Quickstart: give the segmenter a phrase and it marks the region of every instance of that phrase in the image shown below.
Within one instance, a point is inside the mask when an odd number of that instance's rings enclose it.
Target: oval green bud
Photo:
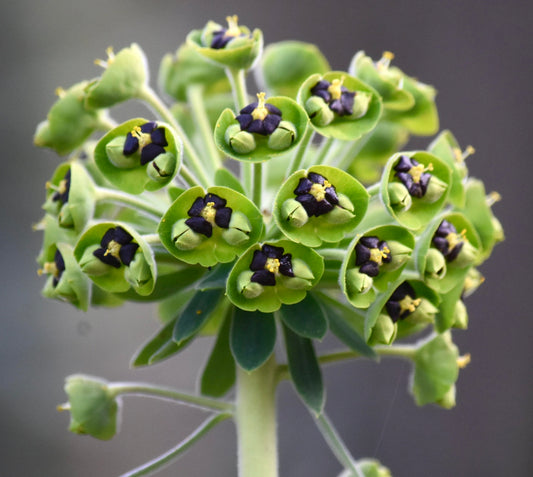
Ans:
[[[364,294],[368,292],[372,287],[373,283],[373,279],[366,274],[359,272],[356,268],[346,271],[346,280],[347,290],[349,295],[358,294]]]
[[[348,222],[354,218],[354,214],[348,210],[341,207],[336,206],[324,216],[327,222],[334,224],[343,224]]]
[[[340,193],[337,193],[338,201],[338,205],[344,209],[348,211],[353,212],[354,210],[354,206],[352,202],[349,198],[349,197],[344,194]]]
[[[228,229],[223,230],[222,234],[222,238],[229,244],[234,246],[238,246],[242,245],[248,241],[250,237],[247,233],[243,231],[236,228],[229,227]]]
[[[354,98],[353,113],[350,117],[354,119],[359,118],[363,116],[367,113],[370,102],[372,98],[372,94],[365,92],[357,91]]]
[[[312,96],[305,102],[305,108],[310,118],[314,124],[320,127],[329,125],[333,121],[335,117],[334,113],[329,107],[327,103],[321,98],[317,96]]]
[[[204,241],[205,237],[201,234],[196,233],[185,223],[186,219],[181,219],[173,226],[172,231],[172,237],[175,245],[178,249],[183,250],[191,250],[197,247]]]
[[[385,271],[393,271],[399,268],[408,261],[412,253],[412,249],[395,240],[387,240],[387,244],[390,251],[391,259],[390,263],[382,263],[381,268]]]
[[[458,300],[455,305],[454,312],[454,321],[452,327],[460,329],[468,329],[468,315],[466,306],[462,300]]]
[[[99,245],[93,245],[85,250],[79,262],[80,267],[82,271],[88,275],[92,275],[96,276],[105,274],[109,272],[110,266],[103,262],[92,253],[99,248]]]
[[[243,271],[239,276],[237,280],[237,285],[238,289],[246,298],[251,299],[255,298],[262,294],[265,288],[260,284],[256,282],[252,282],[251,279],[253,272],[249,271]]]
[[[391,206],[398,211],[402,211],[407,210],[411,207],[412,203],[412,199],[407,188],[402,184],[398,182],[389,183],[388,188],[389,197]]]
[[[388,345],[392,343],[396,337],[398,327],[396,322],[395,324],[388,315],[381,313],[378,317],[376,323],[373,328],[368,342],[370,345],[383,344]]]
[[[306,224],[310,218],[301,203],[292,198],[286,200],[282,205],[281,211],[281,215],[294,227],[299,228]]]
[[[247,234],[251,232],[252,228],[249,220],[247,216],[243,213],[237,210],[233,210],[229,224],[229,229],[236,229]]]
[[[438,310],[430,301],[425,298],[421,298],[420,302],[414,311],[408,315],[405,319],[406,322],[415,323],[434,323],[436,312],[437,314]]]
[[[256,147],[254,135],[246,131],[240,131],[235,134],[231,135],[228,143],[235,152],[239,154],[246,154],[252,152]]]
[[[169,177],[173,176],[176,170],[177,160],[175,155],[169,152],[165,152],[167,153],[160,154],[152,161],[149,163],[146,171],[149,177],[155,181],[158,182],[168,181]]]
[[[125,270],[124,276],[127,281],[136,289],[144,286],[152,279],[152,275],[149,264],[146,260],[142,251],[138,251],[135,255],[133,259]]]
[[[106,144],[105,148],[107,156],[112,164],[119,168],[130,169],[139,166],[139,158],[137,154],[134,154],[130,156],[126,156],[123,154],[124,144],[126,139],[125,135],[116,137]]]
[[[295,277],[307,280],[313,280],[315,277],[311,270],[306,263],[302,260],[297,258],[292,258],[292,266],[293,272]]]
[[[434,175],[432,175],[427,188],[425,195],[420,199],[430,203],[436,202],[440,198],[445,192],[448,186],[446,183],[439,179]]]
[[[429,248],[426,255],[426,259],[425,276],[430,278],[437,279],[442,279],[446,274],[447,269],[446,264],[446,260],[440,251],[434,248]]]
[[[287,121],[281,121],[279,125],[269,137],[268,142],[268,148],[276,150],[283,150],[288,148],[294,141],[296,137],[296,128],[291,122]]]

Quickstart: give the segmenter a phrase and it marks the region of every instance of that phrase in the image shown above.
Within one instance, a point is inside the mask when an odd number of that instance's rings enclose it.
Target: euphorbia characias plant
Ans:
[[[210,21],[203,29],[193,30],[177,51],[162,58],[158,86],[174,103],[167,106],[150,86],[146,56],[136,43],[116,53],[109,49],[101,76],[58,91],[59,98],[35,133],[35,143],[67,156],[47,183],[45,215],[36,228],[44,230],[43,248],[38,258],[41,273],[49,276],[42,293],[86,310],[91,306],[116,306],[128,301],[157,303],[161,329],[141,346],[131,362],[134,367],[150,366],[177,355],[196,338],[214,337],[195,393],[137,383],[114,383],[81,374],[67,377],[65,390],[69,400],[58,408],[71,411],[70,431],[106,440],[116,435],[123,397],[133,393],[170,399],[202,408],[211,414],[191,436],[166,453],[124,475],[149,475],[176,458],[221,421],[234,419],[238,438],[238,476],[243,477],[277,477],[276,385],[289,379],[342,466],[341,477],[386,477],[392,473],[376,460],[353,457],[326,414],[322,366],[344,360],[390,356],[410,360],[414,370],[408,387],[418,405],[454,406],[459,369],[468,363],[468,354],[461,356],[451,337],[455,329],[467,329],[468,318],[464,300],[484,281],[478,269],[504,234],[491,209],[497,194],[486,195],[482,181],[469,178],[465,160],[474,150],[469,146],[463,153],[451,131],[439,132],[434,89],[391,65],[393,54],[387,51],[376,61],[358,51],[346,71],[334,71],[315,45],[292,41],[263,46],[263,32],[243,27],[233,15],[226,26]],[[141,116],[117,125],[109,111],[114,105],[135,99],[148,107]],[[403,150],[410,136],[434,136],[426,150]],[[340,349],[318,355],[314,345],[332,332]],[[246,89],[252,72],[258,89]]]

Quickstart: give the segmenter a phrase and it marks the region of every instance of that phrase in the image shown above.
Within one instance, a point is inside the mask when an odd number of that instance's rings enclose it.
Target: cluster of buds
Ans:
[[[145,54],[134,44],[98,63],[105,68],[100,78],[64,90],[35,134],[35,143],[67,156],[47,184],[45,216],[36,227],[44,231],[43,248],[38,258],[41,274],[49,276],[42,293],[85,310],[90,306],[115,306],[128,300],[159,302],[164,324],[160,333],[141,347],[134,364],[149,365],[178,353],[185,343],[200,335],[229,333],[233,351],[221,366],[252,370],[265,363],[275,348],[276,321],[282,320],[298,337],[284,340],[290,357],[296,342],[312,349],[312,338],[322,338],[328,327],[350,349],[372,357],[375,345],[387,346],[422,330],[434,337],[414,359],[415,374],[412,391],[418,404],[454,405],[456,372],[446,376],[446,386],[431,386],[441,378],[434,354],[455,362],[458,356],[449,329],[468,327],[464,300],[482,281],[478,268],[503,236],[502,227],[491,211],[494,196],[486,195],[482,182],[469,178],[464,160],[472,151],[462,152],[450,131],[444,131],[424,150],[404,152],[399,149],[411,135],[430,136],[439,131],[434,89],[390,66],[393,55],[387,52],[376,63],[362,52],[356,53],[347,71],[333,71],[316,47],[302,43],[280,43],[263,50],[262,32],[237,25],[237,17],[228,17],[228,28],[213,22],[191,33],[177,54],[164,57],[159,77],[161,88],[177,102],[168,109],[149,87]],[[117,405],[102,383],[79,379],[69,381],[67,388],[73,410],[72,430],[107,439],[115,432]],[[111,118],[108,108],[130,99],[143,100],[159,114],[152,119],[135,118],[118,125]],[[104,406],[110,420],[91,424],[83,393],[86,386],[97,389],[94,399]],[[260,90],[252,102],[243,78],[254,65]],[[368,460],[372,475],[388,475],[388,470]],[[229,392],[235,381],[228,378],[219,394]],[[309,323],[320,323],[320,332],[311,333]],[[253,346],[245,344],[248,335],[255,337]],[[301,365],[306,369],[319,365],[315,362]],[[424,364],[424,377],[416,369]],[[317,360],[313,352],[304,359]]]

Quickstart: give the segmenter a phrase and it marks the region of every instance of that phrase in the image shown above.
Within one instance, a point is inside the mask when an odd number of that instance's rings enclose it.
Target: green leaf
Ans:
[[[202,328],[211,315],[211,314],[217,306],[223,293],[223,289],[211,289],[203,291],[197,291],[190,301],[186,306],[178,318],[175,325],[173,333],[173,339],[179,344],[183,341],[191,337]]]
[[[213,397],[222,397],[231,389],[235,382],[236,374],[235,361],[231,352],[230,343],[230,333],[232,320],[231,315],[234,310],[230,310],[225,319],[204,369],[201,375],[200,384],[200,390],[201,394]]]
[[[252,371],[260,367],[270,356],[274,349],[276,338],[276,326],[274,317],[272,313],[250,312],[235,308],[232,322],[230,344],[233,355],[240,367],[247,371]]]
[[[234,265],[231,261],[230,263],[221,263],[212,268],[198,284],[196,288],[200,290],[223,288],[225,289],[228,276]]]
[[[285,339],[290,374],[295,387],[299,395],[304,402],[316,415],[320,415],[323,409],[325,400],[325,396],[320,367],[316,357],[313,345],[311,340],[300,336],[284,325],[283,328]]]
[[[289,327],[292,331],[305,338],[313,338],[321,340],[327,332],[328,328],[328,323],[320,302],[311,295],[309,293],[303,300],[296,304],[290,305],[283,305],[280,310],[280,315],[285,325]]]
[[[246,195],[242,184],[228,169],[224,168],[220,168],[215,172],[214,181],[216,186],[220,186],[229,188],[234,190],[244,195]]]

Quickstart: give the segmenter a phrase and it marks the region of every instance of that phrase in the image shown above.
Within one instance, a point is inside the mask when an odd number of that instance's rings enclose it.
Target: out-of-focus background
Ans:
[[[134,41],[140,44],[147,54],[154,79],[161,56],[176,49],[191,29],[202,27],[209,18],[223,23],[226,15],[238,13],[242,24],[263,29],[267,43],[291,38],[317,43],[335,69],[346,69],[353,54],[362,48],[375,59],[386,49],[397,54],[394,63],[408,73],[437,87],[441,126],[452,129],[463,146],[473,144],[478,152],[467,161],[472,175],[484,179],[488,191],[497,189],[504,199],[493,208],[508,236],[482,268],[488,281],[467,301],[470,317],[470,330],[454,334],[462,352],[472,353],[472,363],[460,373],[457,408],[447,411],[433,407],[417,408],[406,391],[409,365],[388,359],[379,364],[364,361],[330,367],[325,372],[328,395],[326,409],[355,456],[374,456],[390,467],[395,477],[504,476],[532,476],[533,419],[531,282],[532,204],[531,104],[533,4],[522,0],[492,1],[291,0],[205,2],[200,0],[90,0],[22,0],[3,2],[0,18],[2,146],[1,192],[0,419],[0,476],[114,477],[172,447],[204,419],[201,412],[144,398],[130,398],[125,401],[122,432],[109,443],[67,433],[68,415],[55,412],[55,405],[64,401],[63,378],[78,371],[115,380],[153,381],[193,391],[196,373],[206,358],[210,343],[202,339],[178,357],[149,369],[129,370],[129,361],[137,346],[157,329],[154,307],[142,305],[85,313],[39,297],[44,281],[37,276],[35,258],[40,248],[41,235],[30,228],[40,217],[45,183],[60,160],[51,152],[32,147],[32,134],[55,99],[54,90],[100,74],[92,59],[105,57],[105,47],[113,45],[116,51]],[[285,384],[279,391],[279,436],[281,476],[286,477],[334,477],[341,470],[290,386]],[[235,476],[235,430],[229,421],[220,426],[160,476]]]

